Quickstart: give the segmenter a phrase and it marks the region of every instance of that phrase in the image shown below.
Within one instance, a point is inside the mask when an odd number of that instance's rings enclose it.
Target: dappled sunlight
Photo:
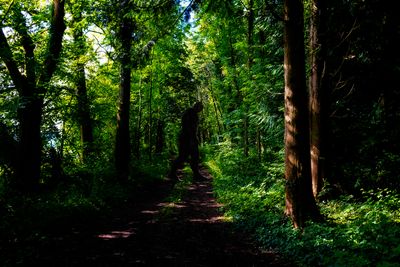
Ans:
[[[191,185],[186,188],[190,191],[196,190],[197,187],[195,185]]]
[[[188,220],[189,222],[194,223],[206,224],[215,223],[223,223],[228,222],[230,221],[229,217],[221,216],[213,216],[215,217],[205,218],[193,218]]]
[[[222,204],[216,203],[199,203],[199,205],[204,207],[211,208],[222,208],[223,206]]]
[[[135,233],[134,229],[126,229],[128,230],[118,231],[112,231],[109,233],[96,235],[98,236],[96,237],[104,240],[117,239],[123,239],[128,238],[133,235],[135,234]]]
[[[143,214],[149,214],[154,215],[159,213],[159,210],[144,210],[140,212]]]
[[[184,206],[186,205],[170,202],[166,203],[160,203],[156,205],[159,207],[175,208],[181,209],[179,208],[187,208],[187,206]]]

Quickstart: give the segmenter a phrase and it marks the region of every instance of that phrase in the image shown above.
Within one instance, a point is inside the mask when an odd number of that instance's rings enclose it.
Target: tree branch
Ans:
[[[0,28],[0,58],[2,59],[6,66],[13,82],[19,91],[22,89],[24,81],[24,77],[20,72],[17,64],[13,58],[13,56],[12,52],[5,35],[2,28]]]
[[[7,16],[11,9],[14,4],[14,1],[16,0],[13,0],[9,5],[8,9],[6,11],[3,16],[3,18],[1,18],[0,23],[1,24],[2,24]]]
[[[63,35],[66,28],[64,20],[65,10],[64,11],[65,0],[53,0],[53,11],[51,23],[50,28],[50,35],[48,45],[48,50],[46,58],[44,62],[44,67],[41,74],[39,79],[39,83],[40,87],[49,82],[51,78],[55,71],[58,60],[61,52]]]

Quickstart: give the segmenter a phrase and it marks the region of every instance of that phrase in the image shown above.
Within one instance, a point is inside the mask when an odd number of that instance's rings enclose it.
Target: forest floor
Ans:
[[[111,216],[70,224],[66,219],[48,230],[46,237],[24,246],[29,246],[29,255],[24,255],[22,266],[155,266],[293,266],[274,252],[260,250],[246,234],[238,232],[228,218],[224,217],[221,207],[213,196],[212,178],[204,167],[201,171],[206,180],[202,181],[194,181],[184,186],[185,193],[179,201],[171,201],[171,196],[177,184],[172,181],[158,182],[143,189],[135,198],[112,211]]]

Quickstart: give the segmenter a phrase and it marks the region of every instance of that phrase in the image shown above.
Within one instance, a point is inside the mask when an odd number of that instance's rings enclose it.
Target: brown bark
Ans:
[[[323,145],[326,143],[325,124],[328,120],[328,116],[326,116],[326,101],[327,89],[323,82],[325,48],[323,31],[324,31],[323,25],[324,0],[312,0],[311,9],[310,42],[311,51],[310,58],[310,63],[311,69],[309,86],[310,90],[310,143],[311,165],[312,188],[314,197],[317,198],[318,195],[322,188],[325,171],[326,147]]]
[[[285,8],[284,27],[284,42],[285,98],[285,167],[286,189],[286,208],[285,212],[292,220],[295,227],[303,227],[305,221],[310,218],[318,214],[318,209],[312,194],[311,188],[309,142],[308,100],[305,72],[305,55],[303,29],[304,18],[303,17],[303,2],[300,0],[285,0],[284,4]]]

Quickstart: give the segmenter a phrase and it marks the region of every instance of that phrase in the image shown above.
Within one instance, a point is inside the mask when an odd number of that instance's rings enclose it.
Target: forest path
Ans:
[[[113,216],[102,220],[93,225],[83,225],[74,229],[68,234],[56,234],[36,248],[36,255],[31,258],[31,262],[36,266],[191,266],[288,266],[275,253],[261,251],[253,245],[245,235],[233,231],[233,226],[224,216],[213,195],[212,184],[212,178],[206,169],[202,168],[201,172],[206,179],[202,181],[195,181],[190,184],[182,185],[179,181],[176,185],[170,181],[154,185],[141,193],[141,197],[133,203],[129,203],[125,206],[112,212]],[[181,200],[171,202],[174,196],[181,193]]]

